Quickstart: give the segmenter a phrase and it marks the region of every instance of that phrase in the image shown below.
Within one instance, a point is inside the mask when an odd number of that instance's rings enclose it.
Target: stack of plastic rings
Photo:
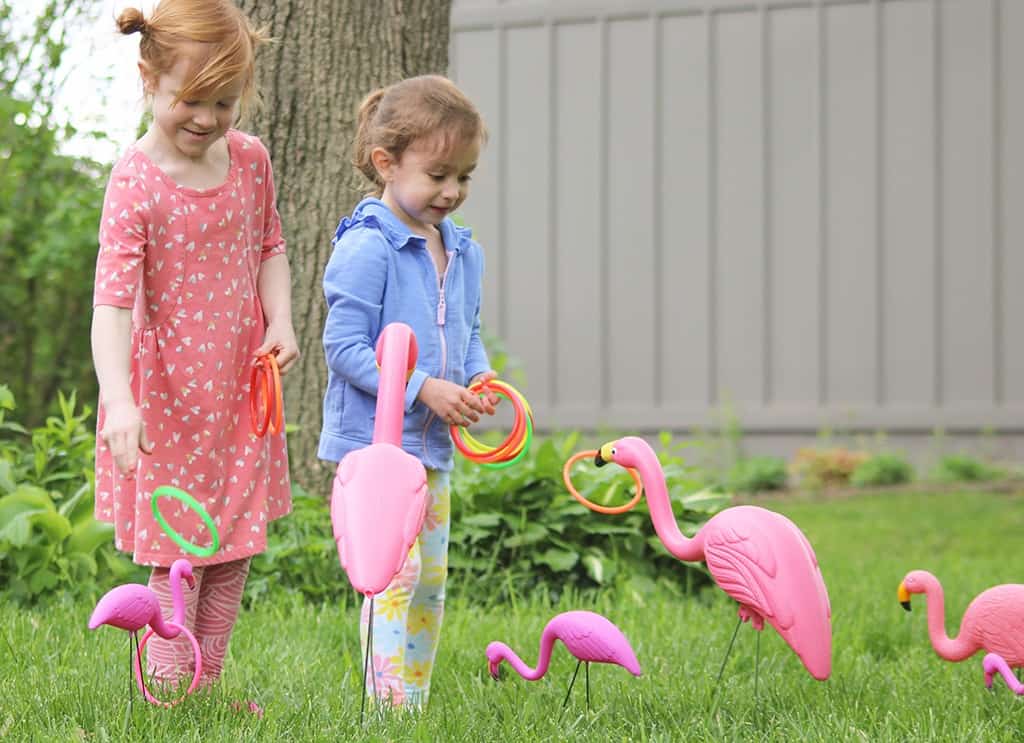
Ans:
[[[450,429],[454,445],[469,460],[487,467],[495,469],[507,467],[517,462],[526,454],[532,441],[534,423],[532,411],[526,399],[513,386],[498,380],[492,380],[485,382],[478,382],[469,387],[469,392],[478,393],[488,390],[507,400],[513,405],[515,416],[513,427],[510,433],[497,447],[491,448],[474,439],[464,428],[453,424]]]
[[[633,498],[626,504],[619,506],[603,506],[587,499],[574,488],[571,478],[571,469],[576,462],[586,458],[592,459],[598,454],[598,450],[587,450],[575,454],[568,459],[563,468],[563,481],[572,496],[582,504],[591,510],[605,514],[620,514],[631,510],[639,501],[643,493],[642,481],[637,471],[632,468],[626,468],[632,477],[636,486],[636,492]]]
[[[283,429],[283,403],[280,372],[276,358],[272,353],[258,358],[252,369],[250,377],[250,419],[252,434],[262,437],[269,431],[272,435],[280,433]]]

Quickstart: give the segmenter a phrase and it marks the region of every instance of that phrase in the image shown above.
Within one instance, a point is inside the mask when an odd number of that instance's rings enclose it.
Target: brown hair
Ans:
[[[121,34],[141,33],[140,58],[151,74],[158,77],[170,71],[185,52],[182,47],[189,42],[202,44],[204,48],[200,57],[191,59],[188,81],[173,102],[206,96],[237,80],[242,80],[241,110],[245,112],[256,100],[255,69],[255,49],[270,39],[264,30],[255,28],[232,0],[160,0],[148,19],[138,8],[126,8],[117,19],[117,27]]]
[[[371,159],[371,152],[378,147],[384,148],[394,159],[400,159],[405,150],[417,139],[427,136],[438,136],[441,152],[449,152],[453,147],[475,140],[486,143],[487,132],[481,116],[474,105],[457,86],[445,77],[437,75],[423,75],[406,79],[371,93],[364,99],[359,108],[356,134],[353,149],[353,165],[374,185],[376,196],[382,195],[384,184]]]

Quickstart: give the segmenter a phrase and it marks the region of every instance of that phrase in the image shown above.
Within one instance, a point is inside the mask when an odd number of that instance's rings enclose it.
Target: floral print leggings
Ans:
[[[424,707],[428,697],[431,674],[438,645],[444,607],[450,520],[450,490],[448,473],[427,469],[429,498],[424,525],[400,572],[385,590],[374,597],[372,676],[367,677],[367,693],[396,706],[407,704]],[[360,635],[363,654],[365,658],[370,599],[364,599],[360,622]]]

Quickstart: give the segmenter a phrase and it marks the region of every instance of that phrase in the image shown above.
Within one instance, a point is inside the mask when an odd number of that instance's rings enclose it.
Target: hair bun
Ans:
[[[148,31],[148,24],[142,11],[137,8],[127,8],[121,12],[116,21],[119,32],[123,34],[128,35],[138,32],[144,34]]]

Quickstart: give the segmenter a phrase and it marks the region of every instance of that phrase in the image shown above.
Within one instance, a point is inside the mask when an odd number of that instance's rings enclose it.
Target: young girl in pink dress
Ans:
[[[260,141],[231,127],[254,93],[254,49],[265,39],[229,0],[162,0],[148,18],[134,7],[123,11],[116,22],[122,34],[141,33],[139,70],[153,119],[148,131],[124,153],[111,172],[103,208],[95,282],[92,348],[100,389],[96,462],[96,517],[114,524],[117,548],[132,553],[136,563],[153,566],[149,584],[160,596],[166,616],[172,611],[167,568],[184,555],[195,565],[196,589],[186,592],[188,625],[200,643],[205,683],[218,679],[240,604],[251,556],[265,550],[267,524],[290,511],[289,471],[284,434],[257,437],[249,431],[249,376],[256,357],[272,352],[284,374],[299,357],[290,311],[290,277],[268,153]],[[165,484],[190,493],[216,522],[221,548],[209,558],[186,555],[154,521],[150,501],[153,490]],[[192,651],[186,642],[154,639],[148,644],[149,673],[169,682],[192,674]],[[161,499],[161,511],[184,538],[205,547],[211,538],[197,514],[175,500]]]

